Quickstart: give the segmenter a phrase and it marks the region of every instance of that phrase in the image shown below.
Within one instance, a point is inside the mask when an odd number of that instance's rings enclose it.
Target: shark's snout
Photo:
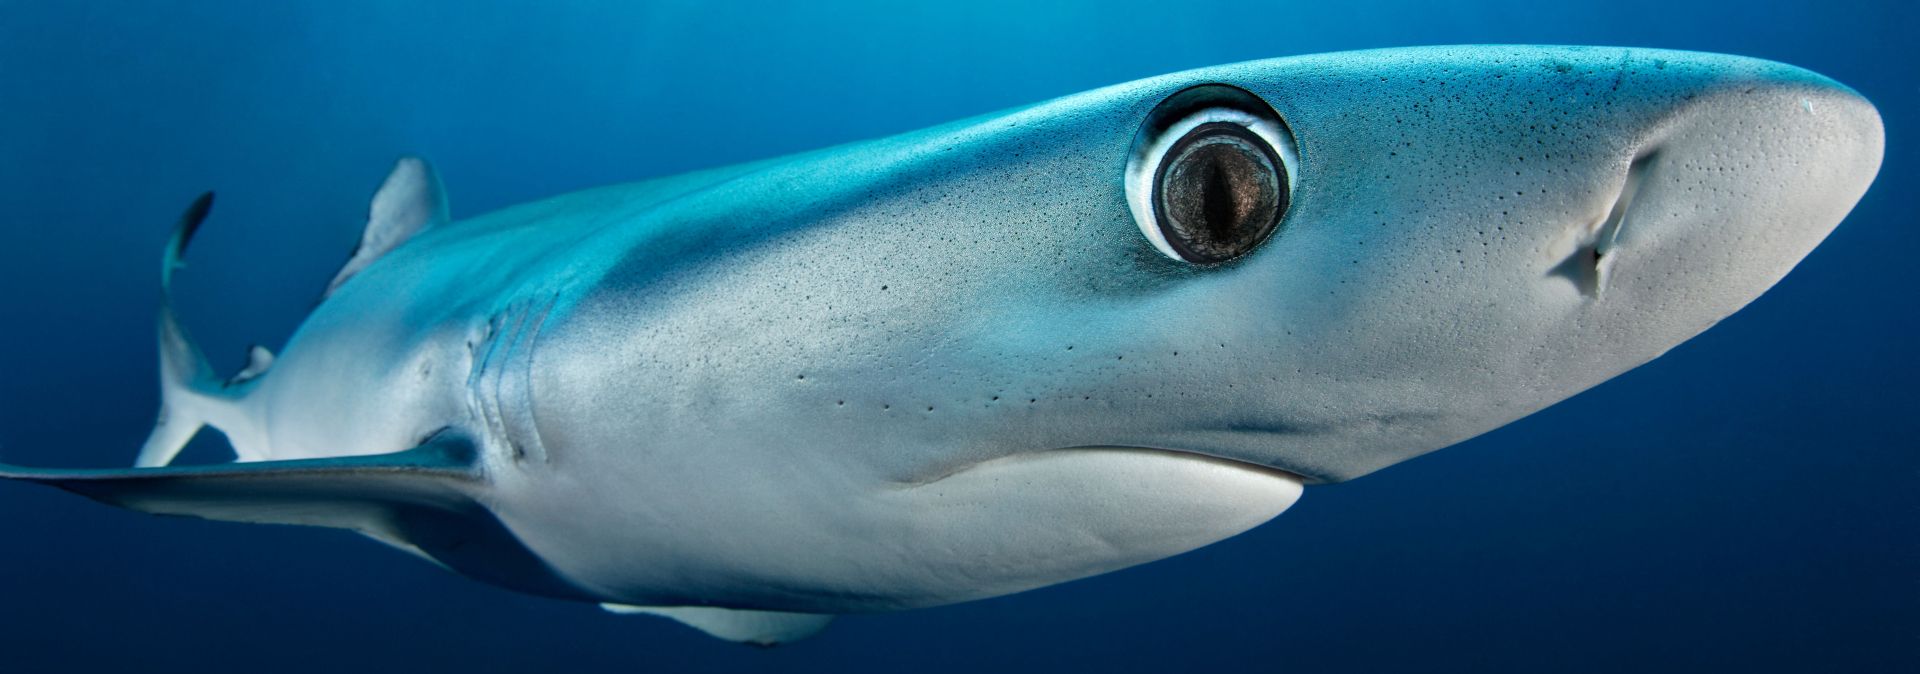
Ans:
[[[1883,132],[1878,112],[1864,98],[1837,83],[1800,69],[1770,63],[1751,76],[1714,83],[1689,96],[1621,157],[1618,194],[1608,209],[1574,238],[1550,272],[1567,277],[1589,299],[1639,306],[1674,324],[1665,336],[1676,343],[1740,308],[1778,281],[1828,235],[1853,207],[1877,172],[1882,156]]]
[[[1849,212],[1879,170],[1883,139],[1879,115],[1865,99],[1838,83],[1794,66],[1735,56],[1654,50],[1517,47],[1395,55],[1391,75],[1358,75],[1327,91],[1292,82],[1248,88],[1272,101],[1299,140],[1301,169],[1290,213],[1279,234],[1240,266],[1213,273],[1233,290],[1211,294],[1224,309],[1202,322],[1210,336],[1231,325],[1227,344],[1242,366],[1184,380],[1209,404],[1174,409],[1141,405],[1169,431],[1130,444],[1182,448],[1286,470],[1319,482],[1349,479],[1492,430],[1639,366],[1697,335],[1763,294],[1817,246]],[[1336,100],[1357,90],[1368,97],[1328,109],[1297,105],[1295,99]],[[1223,427],[1290,429],[1262,436],[1195,431]],[[1349,67],[1370,54],[1343,57],[1328,67]],[[1193,316],[1175,304],[1169,321]]]

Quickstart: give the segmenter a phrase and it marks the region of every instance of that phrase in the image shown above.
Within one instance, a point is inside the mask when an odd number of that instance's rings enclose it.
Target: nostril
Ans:
[[[1594,242],[1595,250],[1594,256],[1596,260],[1603,258],[1617,245],[1619,236],[1628,218],[1632,203],[1641,190],[1648,175],[1659,156],[1659,150],[1656,148],[1645,151],[1633,160],[1630,165],[1620,193],[1609,213]]]
[[[1578,228],[1572,235],[1572,249],[1565,258],[1549,271],[1549,275],[1562,277],[1574,284],[1581,294],[1589,298],[1598,298],[1604,290],[1614,261],[1613,254],[1620,242],[1620,235],[1631,218],[1631,207],[1659,158],[1659,148],[1651,148],[1642,152],[1631,161],[1619,191],[1606,216],[1597,222]]]

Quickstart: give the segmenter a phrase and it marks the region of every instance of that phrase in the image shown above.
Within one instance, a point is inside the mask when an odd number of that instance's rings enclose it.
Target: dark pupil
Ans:
[[[1267,144],[1238,123],[1216,122],[1198,126],[1170,149],[1156,179],[1155,211],[1169,243],[1188,261],[1207,263],[1223,261],[1240,256],[1264,240],[1274,229],[1286,204],[1285,178],[1276,168],[1278,161]]]

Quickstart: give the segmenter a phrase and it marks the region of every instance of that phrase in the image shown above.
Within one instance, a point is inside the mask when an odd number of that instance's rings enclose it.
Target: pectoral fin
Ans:
[[[408,538],[396,529],[409,512],[424,510],[456,512],[473,508],[473,494],[484,482],[473,461],[471,446],[458,440],[431,443],[395,454],[304,460],[102,470],[24,468],[0,464],[0,478],[50,485],[108,504],[143,512],[237,522],[304,525],[352,529],[389,537]]]
[[[490,510],[483,500],[491,486],[471,444],[461,438],[444,438],[399,453],[321,459],[103,470],[37,469],[0,464],[0,478],[53,486],[108,504],[142,512],[238,522],[316,526],[354,530],[429,559],[459,573],[489,583],[534,594],[578,600],[590,598],[557,574]]]

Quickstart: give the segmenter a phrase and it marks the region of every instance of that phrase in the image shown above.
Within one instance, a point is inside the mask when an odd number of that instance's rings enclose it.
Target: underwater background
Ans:
[[[1378,2],[528,2],[0,0],[0,460],[33,466],[128,465],[157,409],[153,324],[160,248],[177,213],[201,190],[219,189],[220,201],[175,287],[183,319],[219,366],[238,369],[247,344],[280,345],[356,242],[369,198],[396,156],[416,152],[437,162],[459,219],[546,195],[882,136],[1141,77],[1226,62],[1346,49],[1452,43],[1567,43],[1695,49],[1769,58],[1812,69],[1855,88],[1880,107],[1889,138],[1881,176],[1845,223],[1773,291],[1702,336],[1594,390],[1485,436],[1346,484],[1311,488],[1295,508],[1251,533],[1169,560],[1020,595],[930,610],[843,618],[816,638],[768,651],[721,642],[660,619],[610,616],[590,606],[523,596],[465,580],[346,532],[213,523],[124,512],[44,488],[0,483],[0,672],[693,671],[1910,671],[1920,659],[1920,358],[1915,349],[1920,154],[1908,134],[1920,124],[1920,3],[1840,1]],[[189,453],[217,458],[218,439],[209,433]]]

